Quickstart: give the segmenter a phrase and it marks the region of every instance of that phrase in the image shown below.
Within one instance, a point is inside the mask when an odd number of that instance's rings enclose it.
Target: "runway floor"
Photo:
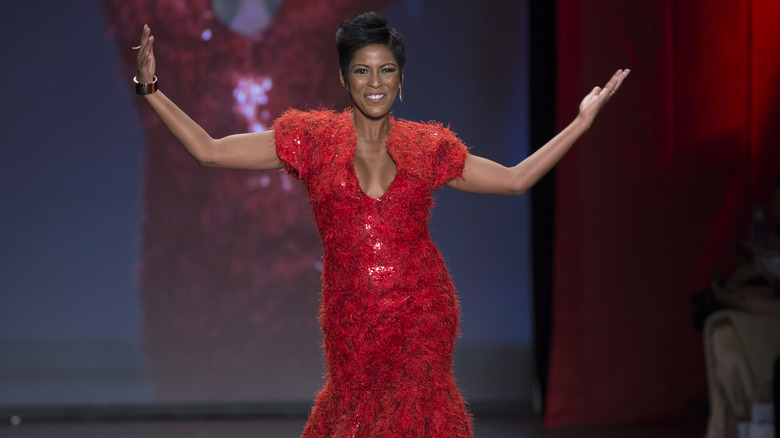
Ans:
[[[277,420],[230,420],[190,421],[186,420],[145,422],[140,421],[128,422],[77,422],[22,424],[17,426],[5,425],[0,426],[0,437],[7,438],[140,438],[213,438],[296,438],[300,436],[305,419],[279,419]],[[498,418],[476,419],[475,424],[475,438],[632,438],[701,438],[704,433],[704,424],[641,426],[621,426],[547,429],[543,428],[540,418],[532,416],[518,418]]]

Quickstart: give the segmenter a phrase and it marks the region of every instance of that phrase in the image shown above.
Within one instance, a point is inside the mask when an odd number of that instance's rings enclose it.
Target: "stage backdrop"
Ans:
[[[767,202],[774,179],[780,176],[780,32],[780,4],[774,0],[718,0],[699,2],[608,0],[558,0],[558,118],[561,127],[570,121],[581,96],[619,67],[631,67],[631,75],[591,131],[557,168],[553,341],[546,421],[552,426],[693,418],[684,410],[685,397],[706,397],[704,366],[700,334],[693,329],[690,316],[690,296],[708,285],[710,268],[719,267],[728,273],[733,264],[727,243],[748,237],[749,205]]]
[[[287,107],[341,109],[349,103],[338,81],[335,32],[340,22],[370,8],[382,12],[405,34],[408,47],[404,103],[395,107],[396,116],[413,120],[435,119],[450,125],[476,153],[507,164],[520,160],[527,152],[527,23],[526,2],[305,0],[263,1],[198,0],[68,1],[9,2],[0,36],[18,42],[8,47],[7,83],[24,79],[25,87],[8,87],[3,98],[0,230],[3,288],[0,310],[0,405],[143,402],[311,402],[324,374],[318,325],[320,248],[302,186],[281,172],[239,172],[199,167],[174,141],[140,97],[132,93],[135,51],[143,23],[154,29],[160,88],[215,136],[264,128]],[[433,236],[447,260],[463,305],[462,336],[457,347],[456,373],[469,401],[529,402],[531,390],[528,198],[475,196],[442,189],[433,218]]]

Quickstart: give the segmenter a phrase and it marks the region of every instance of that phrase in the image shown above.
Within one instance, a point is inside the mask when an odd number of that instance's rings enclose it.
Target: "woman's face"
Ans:
[[[376,44],[363,47],[356,52],[349,66],[346,78],[341,78],[342,84],[346,87],[357,110],[367,117],[377,119],[387,115],[398,94],[403,78],[396,60],[388,46]]]

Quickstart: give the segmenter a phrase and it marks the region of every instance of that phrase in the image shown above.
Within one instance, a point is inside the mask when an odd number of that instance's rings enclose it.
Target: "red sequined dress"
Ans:
[[[440,253],[431,240],[428,227],[433,191],[448,181],[461,175],[468,149],[451,131],[437,124],[415,123],[392,118],[387,148],[397,166],[397,175],[383,195],[373,200],[361,190],[353,166],[357,138],[349,112],[289,110],[274,123],[277,153],[290,174],[304,182],[323,244],[322,301],[320,318],[327,364],[327,380],[316,401],[302,436],[307,438],[344,437],[426,437],[447,438],[472,437],[471,421],[451,370],[459,317],[455,291]]]

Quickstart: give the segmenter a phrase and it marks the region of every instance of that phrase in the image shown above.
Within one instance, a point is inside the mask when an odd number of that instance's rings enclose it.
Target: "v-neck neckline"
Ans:
[[[387,144],[387,151],[390,158],[395,164],[396,170],[394,177],[384,192],[375,198],[367,194],[361,186],[355,167],[355,158],[357,151],[357,142],[358,140],[357,131],[351,116],[352,112],[350,111],[346,113],[346,121],[351,130],[350,159],[348,163],[349,170],[357,190],[362,196],[373,201],[378,201],[385,197],[395,184],[399,177],[401,170],[397,160],[393,153],[393,144],[392,140],[395,122],[396,121],[390,113],[388,121],[390,125],[390,129],[388,133]]]

